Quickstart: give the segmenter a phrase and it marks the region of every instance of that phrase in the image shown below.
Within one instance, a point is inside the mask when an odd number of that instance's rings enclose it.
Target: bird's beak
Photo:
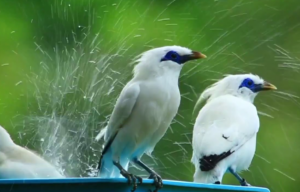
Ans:
[[[192,54],[184,55],[182,57],[181,64],[183,64],[191,60],[201,59],[202,58],[206,58],[206,55],[205,55],[201,53],[196,51],[192,51]]]
[[[261,86],[261,90],[275,90],[278,88],[276,86],[266,81],[264,81],[264,82]]]
[[[208,57],[206,55],[201,53],[201,52],[194,51],[193,50],[191,55],[189,55],[190,59],[191,60],[204,58]]]

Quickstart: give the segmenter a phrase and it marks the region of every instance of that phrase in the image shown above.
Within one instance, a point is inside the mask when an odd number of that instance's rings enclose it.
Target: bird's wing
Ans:
[[[64,178],[60,173],[53,168],[45,167],[41,165],[37,164],[29,164],[23,163],[19,161],[6,161],[6,162],[0,165],[0,179],[19,178]]]
[[[63,176],[49,163],[34,153],[28,150],[16,145],[12,146],[4,152],[0,153],[0,178],[62,178]]]
[[[111,143],[117,134],[120,128],[122,128],[122,125],[124,125],[126,121],[130,116],[138,98],[140,91],[140,87],[138,83],[128,83],[124,88],[121,93],[116,103],[115,107],[113,111],[106,129],[105,137],[106,145],[111,145],[108,143]]]
[[[10,161],[6,161],[6,162],[1,164],[0,167],[0,179],[16,179],[21,178],[19,179],[30,178],[36,178],[35,172],[30,169],[31,168],[19,162]]]
[[[234,98],[223,98],[224,100],[220,99],[216,101],[212,101],[201,110],[199,114],[194,128],[193,141],[194,152],[198,162],[200,158],[200,168],[207,171],[212,169],[218,162],[227,157],[242,146],[257,133],[259,126],[259,122],[256,109],[251,103],[240,102]]]

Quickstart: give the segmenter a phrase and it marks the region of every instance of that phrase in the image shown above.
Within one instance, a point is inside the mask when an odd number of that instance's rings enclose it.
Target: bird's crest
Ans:
[[[141,69],[142,71],[141,67],[142,69],[142,64],[145,65],[147,61],[147,56],[151,50],[148,50],[134,57],[130,65],[134,65],[133,74],[136,75]]]
[[[14,144],[14,143],[9,134],[4,128],[0,126],[0,148],[9,145]]]
[[[193,113],[194,113],[196,109],[203,101],[207,101],[208,102],[212,99],[230,92],[232,89],[230,86],[232,82],[232,78],[236,78],[237,77],[242,79],[248,77],[246,76],[250,76],[261,79],[259,76],[248,73],[250,74],[231,75],[233,74],[225,74],[223,78],[218,80],[213,84],[207,87],[202,93],[196,103]]]
[[[216,80],[218,81],[213,84],[209,86],[202,92],[195,105],[193,112],[194,113],[196,109],[199,105],[205,101],[207,101],[208,102],[211,97],[214,93],[220,83],[221,80]]]
[[[179,54],[180,55],[184,55],[191,54],[193,50],[188,49],[188,48],[175,45],[172,46],[167,46],[155,48],[146,51],[138,55],[132,60],[131,65],[135,64],[133,72],[135,76],[136,75],[140,73],[142,73],[145,75],[150,73],[151,71],[155,73],[157,72],[157,68],[153,67],[156,62],[159,63],[164,55],[168,53],[169,51],[173,51]]]

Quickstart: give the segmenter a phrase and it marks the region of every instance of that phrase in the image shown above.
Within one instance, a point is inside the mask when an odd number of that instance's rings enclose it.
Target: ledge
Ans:
[[[0,179],[0,191],[3,192],[130,192],[133,187],[127,184],[127,180],[122,178],[114,179],[88,178],[69,178],[65,179]],[[248,187],[228,185],[202,184],[190,182],[177,181],[171,180],[164,180],[164,187],[158,191],[161,192],[270,192],[270,190],[266,188],[254,187]],[[148,192],[149,189],[154,190],[154,186],[152,186],[153,180],[148,179],[144,179],[143,184],[139,184],[137,190],[134,192]]]

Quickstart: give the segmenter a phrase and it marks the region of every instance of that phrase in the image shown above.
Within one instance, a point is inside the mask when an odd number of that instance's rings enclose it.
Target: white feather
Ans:
[[[10,137],[6,130],[0,126],[0,179],[33,178],[64,178],[56,169],[56,168],[42,158],[38,155],[33,152],[26,149],[15,144]]]
[[[107,126],[101,130],[99,134],[95,137],[95,140],[98,141],[104,136],[107,130]]]
[[[250,89],[244,87],[240,88],[239,86],[245,78],[251,78],[256,84],[262,84],[264,81],[257,76],[250,74],[246,74],[242,75],[229,75],[222,79],[205,90],[201,95],[197,103],[198,104],[205,100],[208,100],[204,107],[200,110],[195,123],[193,133],[193,154],[192,161],[195,166],[194,182],[213,183],[217,181],[221,182],[225,172],[230,168],[238,172],[243,170],[247,170],[250,165],[254,155],[256,146],[256,135],[259,129],[259,119],[256,108],[253,104],[253,101],[257,93],[252,92]],[[235,152],[219,162],[213,170],[207,171],[201,171],[199,161],[203,156],[218,155],[228,151]],[[224,135],[227,139],[223,138]]]
[[[178,80],[182,65],[171,61],[167,61],[161,62],[161,60],[166,53],[172,50],[182,55],[188,54],[192,54],[192,50],[177,46],[171,46],[153,49],[142,54],[140,58],[135,62],[139,63],[134,67],[134,77],[126,85],[123,89],[118,99],[106,129],[101,131],[96,139],[100,139],[104,134],[104,139],[106,143],[115,136],[111,145],[103,157],[99,175],[101,177],[120,177],[120,171],[113,165],[112,161],[120,162],[122,166],[126,169],[128,168],[128,163],[135,158],[139,158],[145,153],[151,153],[157,143],[163,136],[166,132],[172,120],[176,114],[180,103],[180,94],[178,86]]]

